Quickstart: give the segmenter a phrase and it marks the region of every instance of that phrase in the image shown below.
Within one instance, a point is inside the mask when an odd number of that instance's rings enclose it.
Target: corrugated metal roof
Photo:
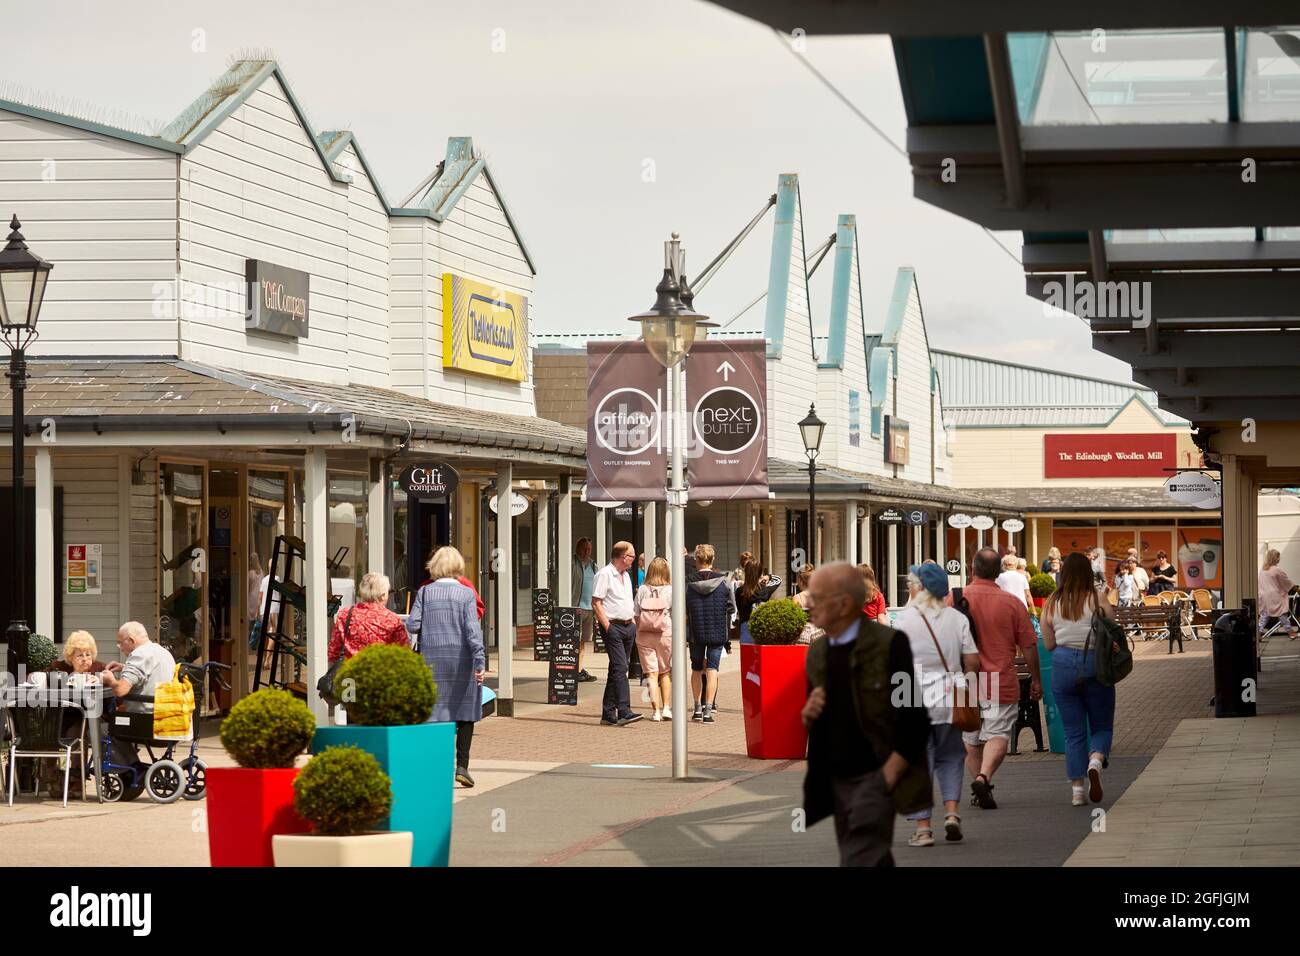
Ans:
[[[1156,392],[1136,385],[1049,369],[1042,369],[984,357],[932,348],[932,359],[942,382],[944,415],[961,426],[988,425],[1104,425],[1136,396],[1150,408],[1159,420],[1168,425],[1185,424],[1183,420],[1158,408]]]
[[[587,341],[594,340],[602,341],[632,339],[639,338],[639,333],[635,326],[629,323],[625,329],[593,331],[549,332],[533,330],[530,334],[531,348],[552,351],[572,349],[584,352]],[[745,339],[764,338],[764,330],[727,330],[709,330],[709,338],[741,338]]]

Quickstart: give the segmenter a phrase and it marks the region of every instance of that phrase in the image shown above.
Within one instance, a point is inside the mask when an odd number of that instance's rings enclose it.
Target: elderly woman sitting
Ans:
[[[327,653],[328,660],[332,663],[342,655],[347,660],[369,644],[384,643],[410,647],[410,639],[400,618],[386,606],[390,590],[390,581],[385,575],[372,572],[364,575],[358,590],[358,604],[338,612]]]
[[[63,644],[64,660],[53,663],[47,670],[72,675],[97,675],[107,668],[105,664],[97,659],[97,645],[92,635],[83,629],[70,634]],[[89,680],[97,682],[97,677],[83,677],[74,680],[69,678],[69,683],[78,683]]]

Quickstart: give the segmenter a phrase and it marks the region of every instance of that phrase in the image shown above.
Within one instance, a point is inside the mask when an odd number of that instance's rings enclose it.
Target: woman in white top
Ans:
[[[947,841],[962,840],[961,821],[958,811],[966,755],[961,733],[952,726],[951,704],[954,687],[965,689],[968,674],[972,689],[979,666],[978,652],[966,616],[943,602],[949,593],[948,576],[938,564],[924,564],[911,567],[908,579],[909,604],[899,613],[894,626],[909,637],[916,681],[913,691],[921,696],[911,702],[913,706],[926,705],[931,723],[931,735],[927,749],[931,775],[938,780],[946,814],[945,827]],[[916,823],[917,830],[909,840],[910,847],[934,846],[931,822],[931,808],[907,816]]]
[[[1066,740],[1066,768],[1072,789],[1072,805],[1086,805],[1084,779],[1085,771],[1089,780],[1088,797],[1095,803],[1102,799],[1100,772],[1105,767],[1112,741],[1115,704],[1115,687],[1101,684],[1096,678],[1095,639],[1089,639],[1094,613],[1113,619],[1114,614],[1108,602],[1094,586],[1092,566],[1085,556],[1075,553],[1067,556],[1062,565],[1059,588],[1045,602],[1040,621],[1044,647],[1051,653],[1053,695],[1063,723]],[[1132,581],[1131,573],[1123,576]]]

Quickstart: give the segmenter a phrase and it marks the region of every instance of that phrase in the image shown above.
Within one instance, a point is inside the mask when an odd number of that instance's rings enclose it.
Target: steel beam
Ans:
[[[1011,71],[1006,35],[1002,33],[986,33],[983,38],[993,102],[1007,205],[1012,208],[1023,208],[1026,200],[1024,169],[1024,158],[1022,154],[1016,96]]]
[[[1145,369],[1133,367],[1132,374],[1135,381],[1169,398],[1245,398],[1266,399],[1271,396],[1288,397],[1300,397],[1300,368],[1294,365],[1252,365],[1212,367],[1189,369]],[[1260,357],[1265,361],[1278,357]]]
[[[1208,331],[1167,336],[1162,343],[1160,352],[1152,354],[1143,351],[1142,340],[1131,332],[1094,334],[1093,345],[1096,350],[1128,363],[1135,369],[1176,369],[1183,366],[1190,374],[1197,369],[1226,367],[1249,368],[1262,362],[1288,358],[1300,363],[1300,332],[1259,331],[1253,332]]]

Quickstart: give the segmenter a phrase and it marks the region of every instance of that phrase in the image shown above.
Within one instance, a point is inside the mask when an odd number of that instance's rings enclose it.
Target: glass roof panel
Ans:
[[[1271,122],[1300,120],[1300,27],[1279,27],[1268,29],[1253,29],[1245,31],[1244,50],[1242,58],[1243,84],[1242,120],[1246,121]]]
[[[1107,230],[1105,237],[1107,242],[1114,243],[1171,242],[1252,242],[1256,239],[1254,227],[1225,227],[1223,228],[1205,228],[1125,229]]]
[[[1227,122],[1228,116],[1226,72],[1227,64],[1223,30],[1143,31],[1098,30],[1087,33],[1015,34],[1009,40],[1018,102],[1024,125],[1102,125],[1107,124]]]

